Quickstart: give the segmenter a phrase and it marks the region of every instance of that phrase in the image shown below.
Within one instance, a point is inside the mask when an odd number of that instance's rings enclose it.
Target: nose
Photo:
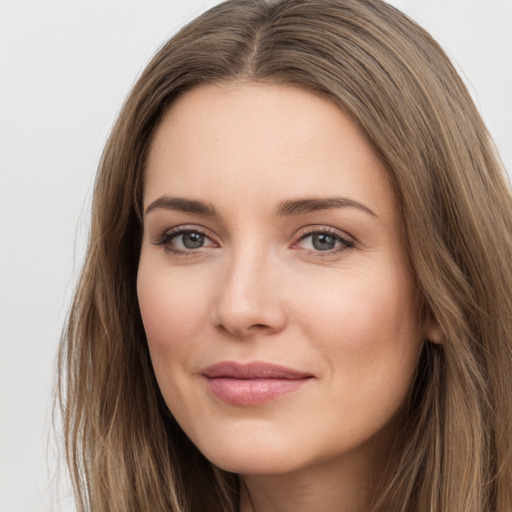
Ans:
[[[223,330],[238,338],[246,338],[256,335],[268,335],[278,333],[285,327],[287,319],[282,282],[281,283],[279,265],[267,254],[260,251],[256,254],[249,249],[232,256],[224,271],[219,276],[220,286],[214,310],[214,321],[219,329]]]

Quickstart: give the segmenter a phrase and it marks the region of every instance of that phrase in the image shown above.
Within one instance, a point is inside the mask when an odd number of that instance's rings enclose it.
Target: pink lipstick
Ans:
[[[257,405],[265,403],[297,390],[313,378],[312,374],[298,371],[282,366],[258,361],[245,364],[226,361],[205,368],[201,373],[205,378],[208,390],[218,399],[229,404],[240,405]]]

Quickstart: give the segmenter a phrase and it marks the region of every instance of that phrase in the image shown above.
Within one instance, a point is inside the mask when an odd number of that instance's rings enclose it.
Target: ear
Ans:
[[[424,335],[426,339],[436,344],[442,344],[443,337],[443,332],[441,328],[435,319],[430,319],[427,324]]]

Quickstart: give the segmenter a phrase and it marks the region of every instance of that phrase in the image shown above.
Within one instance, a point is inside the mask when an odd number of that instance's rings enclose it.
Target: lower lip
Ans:
[[[208,389],[215,397],[224,402],[236,405],[257,405],[266,403],[297,390],[308,382],[311,378],[291,379],[273,379],[269,378],[241,379],[220,377],[216,378],[210,378],[206,377]]]

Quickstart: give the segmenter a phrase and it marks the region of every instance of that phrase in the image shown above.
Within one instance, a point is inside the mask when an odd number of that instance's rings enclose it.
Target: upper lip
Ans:
[[[240,363],[232,361],[225,361],[207,367],[201,371],[201,374],[209,378],[219,378],[250,379],[303,379],[313,377],[311,373],[299,371],[283,366],[265,362],[257,361],[246,363]]]

